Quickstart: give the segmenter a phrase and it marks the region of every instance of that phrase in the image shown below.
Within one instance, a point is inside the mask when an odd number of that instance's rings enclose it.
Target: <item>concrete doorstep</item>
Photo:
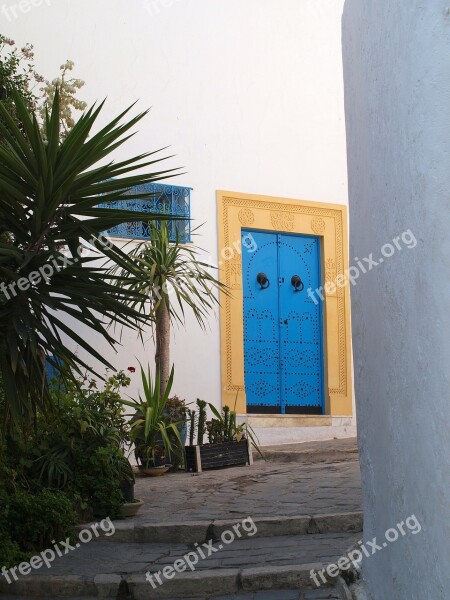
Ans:
[[[275,446],[267,446],[261,448],[264,460],[275,463],[299,463],[307,465],[322,463],[331,463],[352,461],[359,460],[359,453],[356,438],[346,438],[346,439],[315,442],[308,442],[293,444],[287,444]],[[254,451],[254,461],[263,460],[259,454]]]

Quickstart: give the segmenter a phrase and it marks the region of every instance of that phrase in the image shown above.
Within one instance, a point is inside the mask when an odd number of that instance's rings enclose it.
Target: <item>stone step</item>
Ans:
[[[270,447],[262,448],[263,458],[258,453],[254,452],[254,461],[260,461],[265,460],[272,463],[296,463],[306,465],[311,465],[323,463],[336,463],[354,461],[359,461],[359,452],[356,445],[345,448],[321,448],[310,450],[306,448],[302,448],[303,444],[298,444],[295,448],[282,446],[276,447]]]
[[[336,586],[315,590],[311,590],[303,592],[298,589],[279,589],[254,592],[245,592],[228,595],[202,597],[198,596],[188,600],[346,600]],[[99,596],[82,596],[77,597],[71,596],[63,600],[98,600]],[[102,597],[103,600],[132,600],[131,595],[121,595],[118,599],[117,596]],[[2,600],[18,600],[18,596],[2,595]],[[46,594],[41,596],[33,596],[36,600],[40,599],[44,600],[49,598]],[[166,599],[169,600],[181,600],[178,598]],[[32,598],[31,596],[27,596],[22,599],[28,598]]]
[[[115,532],[113,536],[94,538],[98,540],[119,543],[183,543],[190,544],[199,543],[209,539],[218,539],[224,531],[231,530],[244,520],[225,519],[227,520],[215,520],[151,523],[134,522],[133,520],[114,521]],[[357,512],[322,514],[311,516],[290,516],[256,517],[252,520],[256,529],[255,537],[271,537],[275,536],[338,533],[361,532],[363,527],[363,512]],[[90,528],[89,524],[83,524],[79,529]]]
[[[202,545],[141,543],[120,545],[103,542],[83,545],[52,563],[50,570],[36,571],[24,577],[19,575],[17,581],[12,580],[10,584],[0,577],[0,592],[23,598],[32,597],[61,598],[97,596],[103,598],[111,597],[135,600],[148,599],[197,598],[280,589],[316,590],[316,585],[311,577],[311,570],[320,571],[346,554],[359,539],[359,535],[352,533],[306,535],[259,538],[236,538],[233,542],[228,538]],[[325,573],[326,582],[321,587],[331,586],[335,581]]]
[[[98,577],[103,581],[91,582],[68,576],[57,582],[55,578],[43,577],[30,579],[26,585],[15,586],[10,595],[0,594],[1,600],[25,600],[30,598],[50,600],[56,599],[73,600],[92,600],[100,598],[104,600],[280,600],[347,600],[351,599],[346,584],[344,590],[338,581],[330,581],[319,588],[310,589],[308,580],[310,567],[318,568],[322,565],[301,565],[290,568],[271,568],[264,571],[264,580],[259,584],[260,572],[242,571],[241,580],[237,575],[238,571],[213,570],[205,574],[192,573],[178,579],[177,584],[153,589],[143,576],[124,577],[107,575]],[[89,587],[92,595],[85,595]],[[265,589],[259,589],[259,585],[263,585]]]

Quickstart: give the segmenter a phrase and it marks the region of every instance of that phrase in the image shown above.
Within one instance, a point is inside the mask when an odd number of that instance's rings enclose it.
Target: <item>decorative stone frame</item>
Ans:
[[[340,287],[333,283],[345,274],[348,268],[348,242],[347,207],[342,205],[262,196],[223,191],[217,191],[218,213],[220,279],[229,289],[229,295],[222,295],[220,314],[221,320],[221,359],[222,403],[236,408],[238,413],[246,414],[244,377],[243,306],[241,248],[241,228],[314,235],[320,236],[322,252],[322,280],[324,303],[324,345],[326,414],[334,416],[351,416],[352,411],[351,333],[350,328],[350,293],[348,284]]]

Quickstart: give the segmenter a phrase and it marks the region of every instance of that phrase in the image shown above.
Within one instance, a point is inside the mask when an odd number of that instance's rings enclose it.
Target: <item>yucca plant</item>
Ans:
[[[201,249],[192,244],[181,243],[178,239],[170,241],[167,223],[150,223],[150,240],[139,244],[129,252],[129,257],[136,262],[139,269],[135,277],[127,277],[124,284],[128,290],[138,295],[138,299],[132,301],[132,307],[138,309],[141,317],[146,314],[155,331],[155,357],[156,369],[161,373],[161,393],[163,394],[169,378],[170,366],[170,326],[177,322],[183,325],[186,311],[191,311],[202,329],[206,328],[208,314],[219,302],[217,291],[227,292],[225,286],[209,271],[210,265],[200,259]],[[113,275],[120,275],[123,280],[126,274],[123,269],[115,267],[111,270]]]
[[[135,175],[134,171],[165,159],[153,157],[153,151],[116,163],[108,156],[131,137],[130,131],[147,113],[142,113],[123,122],[132,106],[93,135],[92,131],[104,104],[93,106],[83,114],[64,140],[60,141],[60,103],[57,91],[50,112],[46,111],[44,129],[42,133],[36,116],[29,112],[20,95],[12,91],[18,123],[0,102],[0,368],[6,395],[6,411],[4,422],[20,422],[34,414],[38,405],[43,407],[51,399],[46,386],[44,363],[48,358],[57,370],[62,363],[79,372],[82,367],[94,373],[89,358],[85,361],[75,351],[76,346],[108,367],[114,367],[95,346],[103,338],[114,348],[116,341],[107,327],[111,321],[126,327],[139,328],[145,320],[133,304],[139,297],[134,289],[115,284],[132,273],[137,276],[138,268],[132,257],[111,243],[105,244],[104,232],[120,223],[165,218],[160,215],[98,207],[99,201],[106,203],[127,198],[126,193],[131,187],[164,178],[173,169]],[[114,276],[97,263],[100,256],[122,269],[120,275]],[[84,246],[95,248],[94,255],[84,254],[79,250]]]
[[[183,444],[179,430],[179,423],[172,423],[165,412],[173,381],[174,373],[174,368],[172,367],[164,394],[160,394],[160,372],[156,372],[155,380],[152,376],[150,366],[147,367],[147,373],[140,364],[143,390],[143,396],[139,396],[139,401],[122,400],[122,403],[135,411],[131,427],[131,438],[135,445],[135,457],[142,467],[147,468],[154,466],[159,466],[157,462],[170,457],[176,450],[172,441],[174,435],[180,449]]]

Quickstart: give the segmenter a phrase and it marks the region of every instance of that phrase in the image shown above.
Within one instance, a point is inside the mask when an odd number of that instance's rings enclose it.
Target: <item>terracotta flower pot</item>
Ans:
[[[146,467],[139,467],[139,472],[141,475],[148,476],[153,476],[151,477],[159,476],[164,474],[170,469],[171,465],[160,465],[162,466],[158,466],[154,467],[152,466]]]
[[[134,517],[138,512],[145,502],[137,499],[133,502],[127,503],[122,504],[120,508],[120,517],[125,518]]]

